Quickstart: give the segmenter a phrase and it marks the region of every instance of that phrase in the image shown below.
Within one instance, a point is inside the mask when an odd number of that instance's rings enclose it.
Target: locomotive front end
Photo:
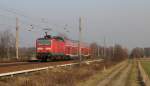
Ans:
[[[36,55],[37,59],[45,61],[51,56],[51,40],[49,39],[41,38],[37,40],[36,43],[36,51],[37,57]]]

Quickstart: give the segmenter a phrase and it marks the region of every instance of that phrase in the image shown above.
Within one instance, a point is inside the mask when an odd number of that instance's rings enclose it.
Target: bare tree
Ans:
[[[98,53],[98,47],[97,43],[93,43],[90,45],[91,51],[91,56],[93,57],[97,57]]]
[[[98,55],[102,57],[103,57],[107,60],[118,61],[124,60],[124,59],[128,58],[128,49],[127,48],[123,48],[121,45],[117,44],[115,46],[105,47],[105,57],[104,56],[104,47],[102,46],[100,46],[96,43],[92,43],[90,47],[91,49],[91,54],[93,57],[97,57]]]
[[[8,30],[4,30],[6,31],[2,31],[0,34],[0,54],[1,58],[7,58],[5,57],[9,58],[11,58],[9,57],[14,55],[15,47],[15,38],[12,33]]]
[[[120,61],[126,59],[128,56],[128,50],[127,49],[122,47],[122,46],[117,44],[116,46],[115,44],[114,51],[114,57],[113,55],[112,60],[116,61]]]
[[[149,57],[150,57],[150,47],[146,47],[145,49],[144,47],[144,56]]]
[[[143,48],[139,48],[137,47],[133,49],[130,55],[131,58],[140,58],[144,56],[144,49]]]

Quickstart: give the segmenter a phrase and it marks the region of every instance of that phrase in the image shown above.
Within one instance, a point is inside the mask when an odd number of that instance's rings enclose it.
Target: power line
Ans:
[[[18,16],[23,16],[21,17],[27,18],[33,21],[32,18],[26,15],[23,14],[25,13],[20,13],[15,11],[16,9],[13,10],[12,8],[10,9],[11,8],[8,9],[4,8],[0,8],[1,10],[14,14]],[[19,11],[19,10],[18,9],[18,11]]]
[[[17,16],[20,16],[22,18],[19,18],[20,23],[23,24],[28,25],[28,23],[30,27],[32,24],[32,28],[33,26],[35,31],[35,27],[37,27],[36,30],[38,29],[43,30],[44,26],[41,25],[41,23],[46,24],[47,23],[48,25],[48,21],[44,22],[46,21],[36,24],[34,23],[37,22],[37,21],[29,16],[25,15],[23,14],[25,13],[23,13],[16,12],[20,10],[15,11],[17,10],[15,9],[11,9],[13,8],[9,9],[0,7],[1,10],[8,12]],[[55,32],[60,33],[60,32],[55,29]],[[4,16],[8,17],[7,18],[11,16],[2,15]],[[68,27],[67,23],[66,25],[65,23],[65,28],[67,26]],[[15,20],[15,16],[14,19],[12,20]],[[68,32],[70,32],[69,30]],[[1,15],[1,14],[0,13],[0,15]],[[25,19],[27,20],[24,20]],[[51,26],[52,26],[52,25],[51,24]],[[58,25],[57,24],[57,26],[58,26]],[[54,31],[54,30],[53,29],[53,31]]]
[[[27,20],[32,22],[32,26],[33,25],[37,27],[41,27],[40,28],[42,27],[38,24],[33,24],[33,22],[38,22],[32,19],[34,18],[32,18],[26,15],[18,13],[19,12],[13,11],[11,10],[13,9],[0,8],[1,10],[17,15],[15,16],[19,16],[25,19],[27,19]],[[20,19],[21,19],[21,18],[20,17]]]

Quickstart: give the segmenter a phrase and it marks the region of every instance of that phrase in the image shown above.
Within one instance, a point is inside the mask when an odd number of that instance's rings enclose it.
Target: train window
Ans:
[[[52,43],[48,40],[44,39],[40,40],[38,40],[38,45],[50,45]]]

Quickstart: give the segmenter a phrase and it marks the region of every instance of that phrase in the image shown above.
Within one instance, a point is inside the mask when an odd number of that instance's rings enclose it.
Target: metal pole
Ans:
[[[115,50],[115,44],[114,42],[113,50],[113,54],[112,58],[114,58]]]
[[[98,47],[98,57],[101,55],[99,54],[100,52],[99,46]]]
[[[103,54],[104,58],[104,72],[106,72],[106,41],[104,36],[104,52],[103,50],[104,56]]]
[[[82,55],[81,49],[82,37],[82,18],[80,16],[79,21],[79,36],[78,49],[78,56],[80,60],[81,63],[82,59],[81,53]]]
[[[16,19],[16,58],[18,59],[19,58],[18,53],[19,41],[19,27],[18,20],[18,16]]]
[[[104,56],[104,60],[106,56],[106,41],[104,36],[104,52],[103,50]]]

